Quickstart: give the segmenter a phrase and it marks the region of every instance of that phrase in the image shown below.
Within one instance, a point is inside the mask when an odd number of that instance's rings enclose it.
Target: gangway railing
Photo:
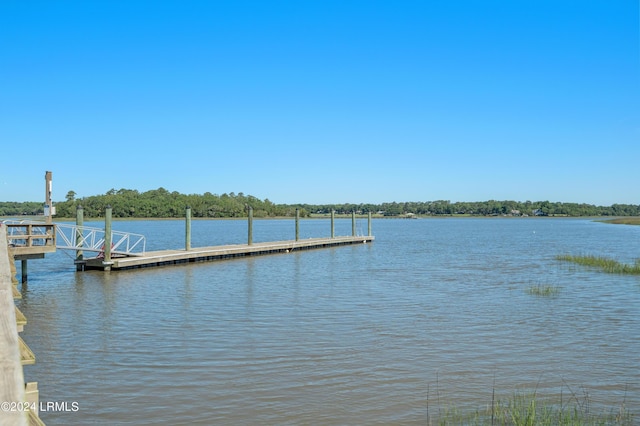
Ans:
[[[2,222],[7,224],[8,239],[19,244],[27,241],[24,229],[28,229],[30,233],[37,232],[42,229],[43,237],[50,236],[53,228],[55,228],[55,236],[48,240],[54,242],[57,249],[103,253],[105,249],[105,229],[61,223],[50,225],[41,222],[27,221],[6,220]],[[111,231],[111,255],[140,256],[145,253],[146,245],[146,238],[139,234],[116,231]],[[42,240],[31,236],[34,241]]]
[[[96,252],[100,253],[105,251],[105,229],[57,223],[56,225],[57,237],[57,248],[64,249]],[[144,254],[146,246],[146,239],[143,235],[117,231],[111,231],[111,255],[139,256]]]
[[[55,227],[53,224],[48,224],[40,222],[28,221],[4,220],[0,222],[5,225],[7,230],[7,239],[10,246],[27,248],[32,247],[55,246],[56,242]]]

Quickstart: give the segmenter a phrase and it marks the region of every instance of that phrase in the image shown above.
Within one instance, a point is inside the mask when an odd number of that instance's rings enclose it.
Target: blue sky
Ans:
[[[144,191],[160,188],[188,194],[241,192],[278,203],[379,203],[389,201],[425,201],[544,200],[598,204],[640,203],[637,188],[640,177],[640,16],[638,0],[400,1],[51,1],[3,0],[0,5],[0,142],[3,160],[0,169],[0,201],[44,201],[44,172],[53,171],[53,200],[62,201],[71,189],[79,198],[122,188]]]

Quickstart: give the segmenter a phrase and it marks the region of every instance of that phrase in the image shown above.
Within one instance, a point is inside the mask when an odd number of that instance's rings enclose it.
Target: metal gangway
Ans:
[[[57,249],[90,252],[105,253],[105,229],[57,222],[53,224],[55,229],[55,245]],[[146,246],[146,239],[143,235],[117,231],[111,231],[111,254],[119,256],[139,256],[144,255]],[[24,220],[5,220],[1,222],[7,225],[8,238],[15,246],[20,246],[27,241],[27,232],[31,234],[29,238],[34,239],[33,234],[43,233],[43,238],[50,229],[51,225],[43,222]]]

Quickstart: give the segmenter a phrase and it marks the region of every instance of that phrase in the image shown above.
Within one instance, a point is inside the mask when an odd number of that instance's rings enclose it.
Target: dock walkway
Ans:
[[[374,236],[345,236],[330,238],[313,238],[302,240],[279,241],[248,244],[228,245],[175,250],[150,251],[138,256],[122,257],[112,257],[109,261],[102,258],[90,258],[83,261],[85,270],[121,270],[163,266],[187,263],[213,261],[239,257],[263,255],[281,253],[289,253],[293,251],[347,245],[368,243],[374,240]]]
[[[6,226],[0,225],[0,402],[2,406],[0,410],[0,425],[15,426],[21,426],[44,425],[38,416],[38,391],[36,382],[24,383],[24,377],[23,366],[35,363],[35,356],[19,335],[27,321],[25,317],[15,305],[14,299],[21,297],[14,284],[13,276],[16,270],[12,267],[14,260],[8,249]]]

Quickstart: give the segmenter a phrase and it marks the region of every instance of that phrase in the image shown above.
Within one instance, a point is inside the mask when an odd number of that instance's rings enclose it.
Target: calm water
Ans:
[[[640,277],[609,275],[554,260],[562,253],[607,255],[629,263],[640,256],[640,227],[602,224],[588,220],[539,218],[449,219],[373,220],[375,243],[236,260],[111,273],[75,271],[70,253],[61,252],[29,263],[30,281],[18,305],[29,321],[22,336],[37,355],[37,364],[25,367],[26,380],[39,382],[41,402],[78,402],[78,412],[41,412],[46,425],[271,424],[424,424],[445,409],[475,410],[490,405],[494,387],[498,398],[508,398],[515,390],[537,390],[538,395],[588,398],[593,412],[625,403],[628,409],[640,416]],[[114,229],[145,234],[148,250],[184,247],[184,221],[114,222]],[[246,221],[193,221],[192,247],[246,242]],[[293,220],[255,220],[254,242],[294,238]],[[305,220],[301,222],[301,238],[328,236],[329,220]],[[540,284],[560,287],[557,297],[539,297],[528,294],[527,288]],[[336,235],[350,235],[351,219],[337,221]],[[367,229],[366,220],[357,222],[359,231]]]

